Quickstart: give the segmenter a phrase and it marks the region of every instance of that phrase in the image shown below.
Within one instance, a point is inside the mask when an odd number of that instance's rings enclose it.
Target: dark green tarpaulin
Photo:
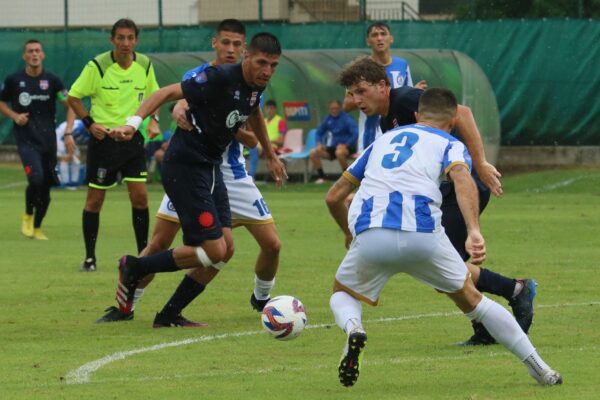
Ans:
[[[477,62],[487,76],[496,95],[501,119],[501,143],[505,145],[597,145],[600,141],[600,103],[597,99],[600,88],[600,22],[591,20],[527,20],[523,21],[463,22],[390,22],[395,39],[394,47],[404,49],[454,49],[465,53]],[[63,77],[66,84],[72,83],[86,61],[96,54],[110,48],[108,31],[90,30],[22,32],[8,30],[0,32],[0,78],[22,66],[21,46],[29,38],[36,37],[44,42],[47,54],[46,66]],[[361,48],[365,46],[364,40],[367,23],[350,23],[274,24],[248,24],[249,35],[265,29],[279,36],[285,49]],[[142,31],[138,50],[145,53],[209,50],[213,27],[146,29]],[[3,119],[0,126],[0,140],[13,140],[8,134],[9,122]],[[413,73],[417,80],[421,73],[415,65]]]

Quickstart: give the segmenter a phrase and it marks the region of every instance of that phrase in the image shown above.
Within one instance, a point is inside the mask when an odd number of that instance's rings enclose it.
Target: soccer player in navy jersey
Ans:
[[[245,169],[241,142],[250,147],[256,146],[257,139],[252,132],[240,130],[223,154],[223,160],[220,166],[230,202],[233,226],[245,226],[255,239],[261,250],[255,264],[254,290],[250,298],[250,304],[260,312],[270,297],[270,293],[274,285],[279,260],[280,240],[272,217],[262,195]],[[204,326],[205,324],[188,320],[182,314],[183,309],[204,291],[209,282],[201,270],[190,269],[164,307],[156,316],[153,324],[154,328],[176,326],[193,327]],[[242,22],[234,19],[227,19],[218,24],[212,45],[215,50],[215,59],[186,72],[182,80],[193,79],[211,65],[233,64],[238,62],[245,48],[245,27]],[[156,221],[150,243],[139,255],[148,255],[167,250],[173,242],[180,228],[179,217],[168,196],[165,194],[156,216]],[[117,295],[118,307],[110,307],[106,309],[106,314],[97,320],[98,323],[132,320],[135,307],[154,275],[149,275],[139,283],[134,296],[133,305],[128,305],[124,299]],[[177,102],[172,115],[178,126],[187,132],[195,129],[188,120],[189,105],[182,99]],[[132,312],[122,312],[130,308]],[[225,267],[221,264],[212,267]],[[252,127],[256,131],[262,128]],[[226,258],[230,258],[233,254],[228,254]]]
[[[0,112],[14,121],[13,129],[19,154],[27,177],[28,185],[25,192],[25,213],[22,219],[22,233],[27,237],[39,240],[49,240],[40,228],[50,203],[50,187],[59,184],[55,169],[57,162],[56,152],[55,117],[57,100],[63,103],[67,110],[67,125],[65,133],[65,146],[68,154],[72,155],[75,149],[72,133],[75,115],[67,103],[67,91],[59,78],[43,67],[44,51],[40,41],[33,39],[24,43],[22,56],[25,63],[25,68],[7,77],[0,88]]]
[[[231,215],[227,193],[219,166],[225,149],[239,129],[247,122],[252,126],[265,125],[258,106],[262,92],[275,72],[281,53],[281,47],[277,38],[272,34],[264,32],[254,35],[241,64],[210,66],[193,78],[161,89],[142,104],[134,116],[128,119],[127,125],[113,130],[110,134],[117,140],[127,140],[135,131],[143,119],[157,107],[166,102],[185,98],[189,106],[189,115],[193,130],[188,131],[178,128],[173,136],[165,157],[163,168],[163,185],[177,212],[183,232],[184,245],[171,250],[144,257],[123,256],[119,264],[119,290],[129,305],[132,301],[137,284],[145,276],[152,273],[175,271],[182,269],[196,268],[210,280],[220,271],[213,266],[226,261],[228,253],[232,252],[233,241],[231,237]],[[280,160],[273,154],[265,159],[275,181],[280,184],[288,177]],[[264,148],[270,148],[266,128],[255,132],[258,140]]]
[[[346,343],[338,369],[340,383],[352,387],[358,379],[363,350],[367,342],[367,334],[363,326],[361,301],[375,306],[387,281],[395,274],[406,273],[447,295],[468,318],[483,324],[496,339],[523,362],[531,376],[542,385],[562,384],[562,377],[543,360],[517,322],[506,309],[481,294],[475,287],[464,262],[446,235],[442,226],[442,194],[439,188],[441,181],[446,179],[454,181],[457,200],[468,230],[465,247],[475,262],[483,262],[486,254],[485,242],[480,230],[477,188],[470,174],[471,159],[465,145],[449,133],[457,122],[456,97],[447,89],[434,88],[426,91],[420,98],[415,124],[396,127],[381,136],[365,150],[328,192],[327,204],[333,217],[345,234],[348,251],[337,271],[330,303],[337,325],[347,334]],[[342,72],[340,80],[353,96],[359,107],[369,115],[377,113],[386,114],[366,91],[365,83],[384,93],[388,84],[384,68],[366,70],[359,64],[352,64]],[[344,203],[346,196],[359,186],[349,210]]]
[[[415,88],[405,87],[392,89],[388,79],[380,82],[361,81],[348,90],[349,96],[359,109],[369,115],[381,115],[380,126],[382,133],[397,127],[414,123],[419,100],[424,91]],[[468,265],[473,280],[478,290],[501,296],[508,300],[516,319],[525,333],[529,331],[533,318],[533,298],[535,297],[536,283],[533,279],[511,279],[471,262]],[[500,174],[493,165],[487,162],[480,135],[470,109],[458,104],[456,128],[453,132],[467,147],[473,159],[474,168],[472,172],[479,194],[479,213],[484,210],[490,198],[490,191],[498,197],[502,195],[502,187],[499,179]],[[453,245],[465,261],[470,258],[464,244],[467,237],[467,229],[458,204],[453,184],[445,181],[440,188],[444,196],[441,208],[443,213],[442,224]],[[473,322],[474,335],[461,344],[468,345],[485,345],[497,343],[481,324]],[[347,67],[364,71],[381,68],[380,64],[368,57],[364,57],[356,60]]]

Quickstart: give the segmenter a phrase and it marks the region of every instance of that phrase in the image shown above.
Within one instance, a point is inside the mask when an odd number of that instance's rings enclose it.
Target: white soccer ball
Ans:
[[[272,298],[265,306],[261,314],[262,326],[268,332],[276,339],[281,340],[290,340],[299,336],[306,326],[307,318],[304,307],[301,301],[292,296],[284,295]]]

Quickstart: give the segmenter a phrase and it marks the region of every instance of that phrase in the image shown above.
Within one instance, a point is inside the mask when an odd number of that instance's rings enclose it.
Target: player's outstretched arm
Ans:
[[[249,116],[247,122],[256,137],[262,148],[264,157],[266,161],[267,167],[276,183],[279,187],[288,177],[284,164],[275,153],[271,145],[268,135],[266,126],[263,114],[257,106]]]
[[[473,160],[473,165],[482,181],[491,191],[495,196],[500,197],[503,192],[500,180],[501,174],[494,166],[487,161],[480,133],[477,126],[470,108],[459,104],[457,112],[458,116],[457,120],[456,127],[460,132],[470,154]]]
[[[170,101],[178,100],[183,98],[183,94],[180,83],[176,83],[162,88],[155,92],[140,105],[134,116],[129,118],[126,125],[115,128],[110,131],[110,136],[117,141],[130,140],[138,129],[144,119],[149,115],[153,113],[163,104]]]
[[[342,176],[334,184],[329,190],[326,197],[326,203],[332,216],[345,235],[345,245],[348,249],[353,238],[348,226],[347,217],[348,219],[348,207],[346,204],[346,197],[355,189],[355,185],[351,182],[346,177]]]
[[[463,164],[453,166],[448,175],[454,183],[458,204],[466,224],[468,236],[466,243],[466,249],[472,258],[471,262],[477,265],[482,264],[486,257],[485,241],[480,231],[479,216],[479,203],[478,192],[475,183],[468,170]]]

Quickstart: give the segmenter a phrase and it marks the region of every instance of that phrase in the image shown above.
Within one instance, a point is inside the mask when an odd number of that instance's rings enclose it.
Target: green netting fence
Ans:
[[[600,141],[600,102],[597,98],[600,88],[600,24],[595,20],[512,20],[484,22],[389,22],[396,40],[394,47],[400,49],[451,49],[465,53],[479,65],[488,78],[497,99],[501,124],[501,145],[597,145]],[[87,60],[110,47],[108,30],[83,30],[66,31],[24,31],[8,30],[0,31],[0,79],[21,67],[21,46],[28,39],[35,37],[44,42],[47,56],[45,65],[62,77],[67,85],[72,83]],[[351,23],[269,24],[248,24],[249,35],[265,29],[279,36],[285,49],[352,49],[365,47],[365,32],[368,22]],[[143,29],[138,50],[147,53],[209,51],[214,26]],[[10,122],[3,118],[0,122],[0,142],[11,143]],[[415,64],[411,69],[416,80],[427,75]]]

